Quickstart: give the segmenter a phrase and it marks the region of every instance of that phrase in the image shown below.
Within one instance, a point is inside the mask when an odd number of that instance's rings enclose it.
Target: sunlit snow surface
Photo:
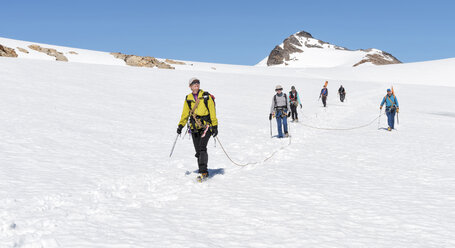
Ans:
[[[421,63],[362,69],[305,69],[269,68],[197,63],[168,70],[82,63],[49,61],[38,59],[0,58],[0,247],[320,247],[455,247],[455,125],[453,59]],[[201,184],[194,182],[196,163],[192,142],[187,137],[179,140],[171,160],[169,156],[185,97],[189,92],[186,81],[193,76],[201,78],[201,88],[215,95],[219,125],[219,139],[235,161],[243,163],[260,161],[290,141],[270,138],[268,113],[276,84],[281,84],[287,92],[293,84],[300,93],[304,107],[299,111],[301,124],[290,123],[291,144],[266,162],[239,168],[228,160],[218,143],[209,142],[209,167],[214,175],[209,181]],[[392,82],[400,104],[399,124],[396,131],[389,132],[378,128],[378,121],[367,127],[350,131],[327,131],[306,128],[303,124],[331,128],[357,127],[373,120],[379,115],[379,104],[392,78],[404,79]],[[322,108],[318,96],[324,80],[329,80],[328,108]],[[341,83],[347,90],[347,102],[340,103],[335,93]],[[386,117],[382,116],[379,127],[386,128]],[[276,136],[276,122],[272,130]]]

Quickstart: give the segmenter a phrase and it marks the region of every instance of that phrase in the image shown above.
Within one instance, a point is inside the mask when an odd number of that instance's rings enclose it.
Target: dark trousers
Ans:
[[[343,102],[345,98],[345,94],[340,94],[340,101]]]
[[[388,120],[388,126],[393,129],[394,129],[394,120],[396,109],[394,108],[388,108],[390,109],[386,109],[386,113]]]
[[[322,99],[322,101],[325,108],[326,106],[326,104],[327,96],[324,96],[323,94]]]
[[[210,129],[209,129],[204,137],[202,137],[204,130],[199,130],[192,132],[192,138],[194,146],[196,152],[195,156],[198,160],[198,163],[199,173],[207,173],[207,166],[208,160],[207,145],[211,135]]]
[[[297,106],[295,104],[291,103],[290,105],[291,111],[291,115],[293,120],[298,119]]]

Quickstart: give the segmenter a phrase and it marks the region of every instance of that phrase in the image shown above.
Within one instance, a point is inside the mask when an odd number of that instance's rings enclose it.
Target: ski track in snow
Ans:
[[[317,99],[323,80],[301,77],[231,73],[157,70],[151,69],[38,61],[23,61],[0,58],[1,81],[0,178],[0,247],[310,247],[454,247],[455,217],[454,141],[453,98],[455,88],[438,86],[395,85],[401,109],[400,124],[394,132],[378,131],[377,121],[365,128],[348,131],[330,131],[310,129],[299,123],[289,123],[292,145],[279,151],[267,162],[241,167],[231,164],[217,143],[214,148],[213,138],[209,143],[209,167],[214,177],[201,184],[194,181],[196,165],[192,143],[187,137],[178,141],[172,159],[168,158],[187,89],[187,79],[195,75],[201,78],[201,88],[215,94],[220,128],[219,139],[235,161],[242,163],[258,162],[289,143],[287,139],[271,139],[267,116],[276,84],[282,84],[287,91],[293,84],[301,94],[304,108],[299,111],[300,122],[320,127],[341,128],[363,125],[377,117],[379,104],[389,84],[348,81],[342,82],[347,91],[347,102],[340,103],[336,95],[339,83],[329,82],[328,108],[323,108]],[[386,127],[386,116],[381,117],[381,127]],[[276,123],[274,118],[272,132],[276,135]]]

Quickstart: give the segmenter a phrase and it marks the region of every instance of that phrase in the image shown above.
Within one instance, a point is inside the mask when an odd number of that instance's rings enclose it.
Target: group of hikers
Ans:
[[[216,115],[214,96],[200,89],[200,80],[196,78],[189,79],[189,86],[191,93],[187,95],[185,99],[180,121],[178,125],[177,132],[179,136],[182,132],[183,128],[187,125],[188,133],[191,134],[198,164],[198,175],[197,180],[201,182],[210,176],[207,167],[208,162],[207,145],[211,136],[216,137],[218,133],[218,123]],[[292,86],[289,95],[283,92],[283,88],[280,84],[275,87],[276,94],[273,97],[269,117],[270,122],[274,116],[277,122],[278,138],[282,138],[289,137],[287,121],[287,117],[292,117],[292,122],[298,122],[298,115],[297,111],[298,107],[302,108],[302,104],[300,96],[296,90],[295,86]],[[387,94],[383,99],[380,105],[380,111],[385,103],[386,107],[386,114],[388,118],[388,131],[394,130],[394,122],[395,114],[399,112],[399,107],[397,99],[392,90],[387,89]],[[327,105],[328,90],[327,87],[328,82],[326,81],[320,93],[320,97],[325,108]],[[338,91],[341,103],[345,101],[346,91],[342,85],[341,85]]]
[[[298,106],[302,107],[300,96],[296,90],[295,86],[292,86],[288,96],[283,92],[283,88],[281,85],[277,85],[275,89],[276,93],[273,97],[269,118],[270,122],[274,116],[277,122],[278,136],[276,137],[280,138],[289,137],[288,129],[287,124],[287,117],[292,117],[291,122],[298,122],[298,115],[297,110]],[[327,80],[321,90],[319,98],[322,99],[323,106],[326,107],[327,105],[328,90],[327,87],[328,82]],[[345,88],[341,85],[338,91],[340,97],[340,101],[344,102],[346,94]],[[283,132],[283,128],[284,130],[284,135]]]

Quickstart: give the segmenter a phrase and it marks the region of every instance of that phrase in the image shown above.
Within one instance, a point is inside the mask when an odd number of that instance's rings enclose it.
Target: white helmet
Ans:
[[[201,82],[200,81],[198,78],[194,77],[192,77],[191,79],[190,77],[189,84],[190,85],[195,81]]]

